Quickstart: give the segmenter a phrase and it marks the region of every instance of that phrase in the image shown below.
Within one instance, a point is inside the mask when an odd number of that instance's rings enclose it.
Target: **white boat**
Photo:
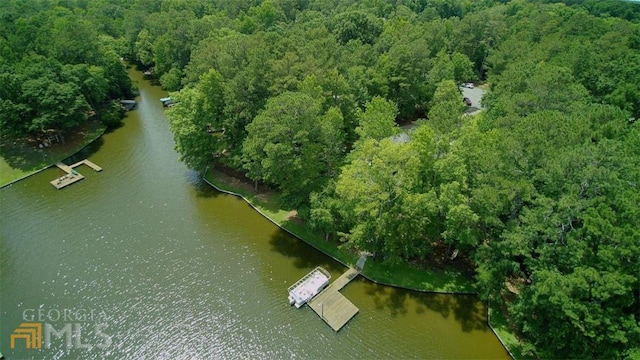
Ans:
[[[137,106],[137,102],[134,100],[120,100],[120,102],[122,106],[125,110],[129,111],[133,109]]]
[[[169,97],[165,97],[160,99],[161,103],[162,101],[163,106],[168,107],[172,107],[174,104],[173,99]]]
[[[317,267],[299,280],[293,285],[288,288],[289,295],[288,298],[290,305],[294,305],[299,308],[309,301],[328,285],[331,276],[328,271],[321,267]]]

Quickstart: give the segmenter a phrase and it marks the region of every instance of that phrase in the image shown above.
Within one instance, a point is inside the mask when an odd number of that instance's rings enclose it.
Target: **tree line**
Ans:
[[[145,68],[151,68],[177,104],[166,111],[178,150],[186,164],[198,170],[215,163],[242,172],[258,186],[268,186],[282,193],[283,208],[297,209],[300,217],[338,246],[373,252],[380,261],[431,264],[439,249],[473,263],[478,292],[507,309],[516,332],[527,341],[527,354],[535,357],[594,358],[625,358],[637,354],[640,341],[640,190],[640,124],[640,18],[637,5],[615,1],[371,0],[242,0],[65,1],[48,10],[92,24],[78,29],[98,35],[94,43],[110,45]],[[58,77],[92,73],[92,46],[69,53],[53,45],[56,41],[69,42],[50,35],[49,52],[41,52],[38,32],[24,30],[29,21],[14,19],[0,46],[14,49],[3,63],[11,68],[8,79],[30,69],[23,53],[64,62]],[[468,115],[458,85],[470,81],[488,84],[480,114]],[[26,11],[25,18],[43,21],[49,17]],[[30,2],[11,1],[16,8]],[[53,22],[47,30],[65,25]],[[413,123],[411,131],[399,126]]]

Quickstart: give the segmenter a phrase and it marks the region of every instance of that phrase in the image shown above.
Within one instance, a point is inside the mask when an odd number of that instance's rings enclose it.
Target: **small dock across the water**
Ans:
[[[350,268],[336,280],[330,284],[320,293],[311,300],[308,304],[334,331],[338,331],[360,311],[355,305],[338,291],[343,288],[352,280],[359,275],[365,263],[367,254],[363,254],[358,261],[355,268]]]
[[[54,180],[50,182],[56,189],[61,189],[85,178],[84,176],[76,171],[75,168],[81,165],[86,165],[94,170],[98,172],[103,170],[101,167],[92,162],[86,159],[76,163],[72,165],[67,165],[61,162],[55,164],[58,168],[65,172],[65,175],[61,176]]]

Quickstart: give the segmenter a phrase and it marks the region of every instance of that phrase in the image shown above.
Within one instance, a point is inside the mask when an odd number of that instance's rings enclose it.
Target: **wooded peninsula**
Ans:
[[[47,137],[50,133],[70,133],[94,116],[109,126],[117,125],[121,116],[120,101],[134,95],[122,58],[140,66],[169,91],[174,105],[166,110],[178,152],[186,164],[197,171],[211,166],[245,177],[256,186],[278,192],[281,208],[297,212],[296,218],[343,250],[371,252],[374,261],[429,267],[444,255],[449,265],[468,268],[479,294],[507,312],[513,330],[526,343],[523,356],[543,358],[640,358],[640,121],[640,17],[640,3],[610,0],[363,0],[4,0],[0,5],[0,133],[3,142]],[[481,104],[471,108],[463,101],[462,84],[487,90]]]

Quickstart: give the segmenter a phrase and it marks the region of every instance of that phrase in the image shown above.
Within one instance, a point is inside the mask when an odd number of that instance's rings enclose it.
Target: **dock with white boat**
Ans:
[[[288,288],[289,297],[288,298],[290,305],[293,305],[299,308],[309,301],[321,291],[326,286],[327,286],[331,277],[330,273],[322,267],[317,267]]]
[[[86,159],[71,165],[67,165],[61,162],[54,164],[66,174],[50,182],[56,189],[61,189],[76,182],[84,179],[85,177],[74,169],[81,165],[86,165],[91,168],[97,172],[103,171],[101,167],[92,162]]]
[[[350,267],[346,272],[316,295],[312,296],[309,300],[306,301],[310,308],[316,312],[336,333],[360,311],[355,305],[339,292],[343,288],[352,280],[360,274],[366,260],[367,254],[362,254],[355,267]],[[300,280],[297,284],[315,272],[313,271]],[[291,295],[289,299],[291,301]]]
[[[165,98],[160,98],[160,100],[164,107],[170,107],[174,106],[174,102],[172,98],[170,97],[163,97]]]

